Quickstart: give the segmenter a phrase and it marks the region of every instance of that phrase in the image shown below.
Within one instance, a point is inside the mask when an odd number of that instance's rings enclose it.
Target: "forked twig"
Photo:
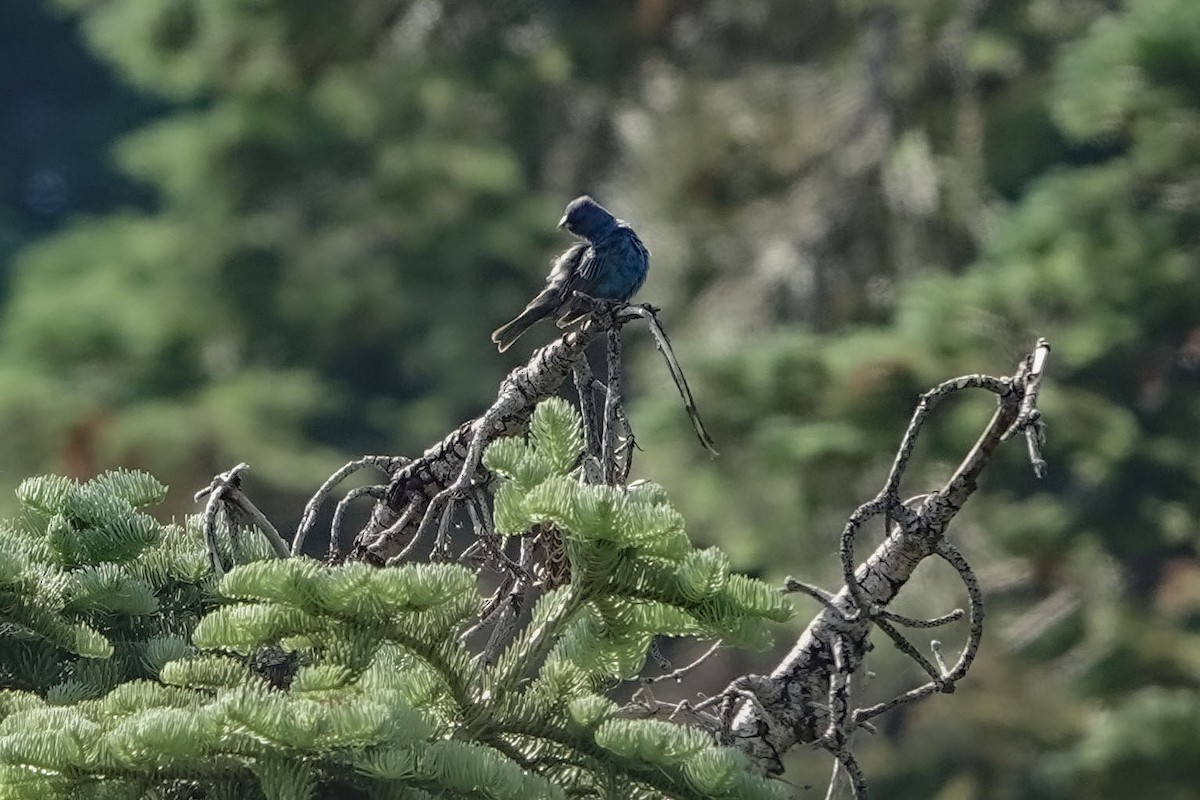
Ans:
[[[244,461],[226,472],[215,475],[209,486],[198,491],[194,496],[196,502],[208,496],[205,512],[205,535],[210,565],[215,575],[220,579],[224,574],[216,534],[218,512],[224,508],[231,533],[243,518],[248,518],[262,532],[278,558],[289,558],[290,550],[275,528],[266,517],[241,491],[241,475],[250,468]]]
[[[649,685],[660,682],[670,680],[679,680],[687,674],[701,665],[716,653],[723,644],[723,641],[718,640],[700,656],[688,664],[666,674],[644,678],[640,679],[643,685]]]

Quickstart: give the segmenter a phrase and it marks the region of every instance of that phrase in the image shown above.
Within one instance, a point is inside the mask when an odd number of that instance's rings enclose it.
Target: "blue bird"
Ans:
[[[649,253],[634,230],[626,223],[617,219],[586,194],[570,202],[558,226],[585,240],[575,244],[555,259],[545,287],[518,316],[492,333],[491,339],[503,353],[531,326],[547,316],[557,315],[559,328],[570,324],[588,313],[585,305],[578,302],[575,292],[600,300],[625,302],[630,299],[642,285],[648,272]]]

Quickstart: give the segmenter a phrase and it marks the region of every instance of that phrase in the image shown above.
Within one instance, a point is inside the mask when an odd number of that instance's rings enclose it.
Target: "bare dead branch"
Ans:
[[[860,766],[848,748],[842,748],[834,753],[838,762],[850,780],[856,800],[866,800],[868,795],[867,782]]]
[[[484,447],[496,438],[524,432],[535,406],[541,400],[557,392],[562,383],[584,356],[586,348],[603,330],[595,320],[589,319],[580,328],[537,350],[525,366],[513,370],[501,384],[495,401],[483,415],[466,422],[421,456],[398,469],[390,481],[386,498],[375,506],[370,522],[357,535],[351,559],[382,565],[406,548],[406,537],[410,546],[444,509],[430,509],[436,497],[441,497],[440,506],[447,506],[458,500],[477,482],[486,482],[488,477],[480,464]]]
[[[224,509],[231,538],[237,535],[233,532],[241,525],[243,520],[249,520],[263,533],[277,558],[289,558],[290,552],[289,547],[269,520],[248,498],[240,489],[241,475],[250,468],[243,462],[226,472],[215,475],[209,486],[198,491],[193,497],[196,502],[208,496],[205,512],[205,537],[210,565],[215,575],[220,578],[225,574],[216,537],[218,513]]]
[[[664,718],[670,721],[693,726],[701,729],[716,732],[720,726],[716,715],[704,712],[699,706],[694,706],[686,700],[675,703],[656,700],[648,686],[643,685],[633,695],[630,702],[616,711],[614,716],[621,718],[638,719]],[[710,697],[709,706],[714,701]]]
[[[928,619],[913,618],[882,610],[878,613],[877,618],[887,620],[903,626],[915,628],[930,628],[939,627],[960,620],[966,615],[962,609],[956,609],[939,617]]]
[[[330,529],[326,560],[330,563],[335,563],[341,560],[340,539],[342,525],[345,513],[350,503],[362,496],[367,496],[380,500],[386,491],[386,487],[379,485],[371,485],[354,489],[347,493],[336,505]]]
[[[581,418],[583,427],[585,451],[589,454],[600,452],[601,431],[596,424],[595,398],[593,392],[595,379],[589,363],[586,359],[582,359],[576,363],[573,372],[574,382],[579,401]]]
[[[1044,338],[1040,338],[1035,349],[1028,362],[1028,369],[1024,375],[1025,393],[1017,420],[1005,434],[1005,440],[1019,432],[1023,432],[1026,438],[1029,457],[1037,478],[1045,477],[1047,467],[1042,451],[1045,439],[1044,424],[1041,413],[1036,405],[1044,372],[1045,363],[1050,351],[1049,343]]]
[[[600,456],[603,482],[613,486],[617,481],[616,428],[618,407],[621,402],[621,340],[619,327],[610,327],[607,333],[607,387],[604,406]]]
[[[920,666],[931,678],[935,684],[934,688],[940,690],[943,682],[943,671],[939,669],[932,663],[888,621],[877,617],[874,621],[877,627],[885,633],[893,642],[896,647]]]
[[[700,656],[692,662],[669,673],[657,676],[649,677],[641,679],[642,685],[649,685],[660,682],[670,680],[679,680],[687,674],[701,665],[719,650],[723,643],[722,641],[717,641]]]
[[[816,744],[830,750],[853,787],[856,798],[866,797],[867,783],[848,745],[850,735],[874,716],[940,692],[949,692],[967,673],[980,646],[985,608],[979,583],[963,554],[944,537],[948,526],[977,488],[978,478],[1001,442],[1016,432],[1040,429],[1040,413],[1035,405],[1050,345],[1040,339],[1034,352],[1024,359],[1013,378],[969,375],[946,382],[921,395],[880,494],[855,509],[842,531],[840,551],[845,586],[835,594],[790,578],[784,590],[806,593],[823,605],[790,652],[769,676],[742,676],[709,703],[720,702],[718,741],[740,748],[765,774],[779,774],[782,755],[797,744]],[[997,396],[998,408],[967,455],[941,488],[904,503],[899,499],[900,484],[909,467],[918,436],[933,409],[946,397],[967,389],[981,389]],[[923,630],[963,618],[961,609],[931,620],[910,619],[887,611],[885,607],[907,582],[920,562],[931,556],[938,556],[955,568],[968,593],[969,636],[955,665],[947,668],[938,642],[931,642],[933,659],[926,658],[896,629],[895,623]],[[854,710],[849,680],[861,667],[872,625],[880,628],[932,678],[929,682],[883,703]],[[861,565],[855,558],[855,541],[864,524],[879,516],[887,523],[885,538]],[[1029,447],[1036,469],[1041,450]]]
[[[985,609],[981,586],[971,567],[957,547],[947,540],[943,539],[938,542],[937,554],[953,566],[959,574],[967,590],[970,599],[968,639],[958,662],[955,667],[944,675],[944,680],[950,683],[956,682],[965,676],[976,655],[981,642]]]

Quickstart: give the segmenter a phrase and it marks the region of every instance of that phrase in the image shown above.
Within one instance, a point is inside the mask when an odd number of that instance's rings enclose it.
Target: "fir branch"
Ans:
[[[574,582],[540,598],[533,620],[497,660],[491,676],[491,683],[495,691],[501,693],[512,690],[520,679],[528,675],[548,654],[565,628],[570,624],[577,613],[587,602],[586,592],[579,582]]]

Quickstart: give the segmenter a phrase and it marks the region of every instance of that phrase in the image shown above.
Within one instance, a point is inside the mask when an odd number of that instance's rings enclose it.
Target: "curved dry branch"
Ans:
[[[659,309],[647,304],[629,306],[626,311],[645,320],[654,340],[656,347],[662,355],[684,403],[685,410],[700,442],[712,457],[719,455],[715,448],[715,444],[700,418],[697,407],[683,371],[675,355],[669,339],[657,316]]]
[[[350,503],[362,496],[368,496],[377,500],[381,499],[386,491],[386,487],[379,485],[372,485],[357,488],[350,491],[336,504],[331,525],[326,559],[328,563],[335,563],[341,560],[340,538],[342,525],[346,511]],[[297,534],[297,540],[301,539]]]
[[[381,472],[385,477],[389,477],[400,467],[409,462],[406,458],[395,456],[365,456],[344,465],[332,474],[309,500],[302,514],[291,548],[291,555],[298,555],[302,550],[306,538],[315,522],[320,507],[336,487],[354,473],[365,468],[373,468]]]

